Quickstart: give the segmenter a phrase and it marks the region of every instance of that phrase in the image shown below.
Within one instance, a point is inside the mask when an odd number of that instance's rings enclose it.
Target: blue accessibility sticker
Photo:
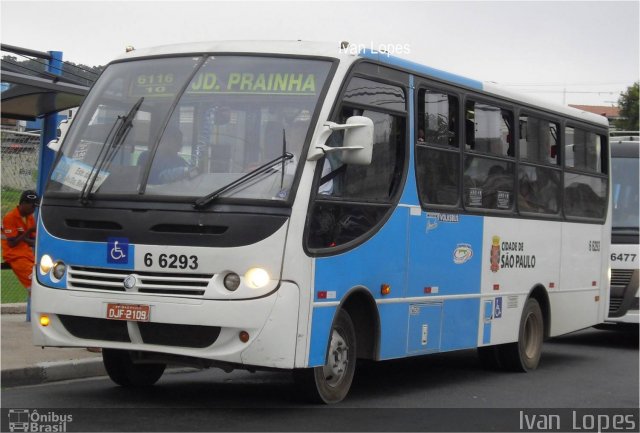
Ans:
[[[125,264],[129,263],[129,242],[127,238],[107,238],[107,263],[120,264]]]
[[[502,316],[502,297],[498,297],[495,299],[494,308],[494,318],[501,318]]]

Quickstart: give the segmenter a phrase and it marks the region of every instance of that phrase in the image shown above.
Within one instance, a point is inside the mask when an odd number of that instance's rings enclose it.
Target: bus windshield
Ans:
[[[637,158],[618,158],[614,157],[612,160],[612,180],[613,186],[612,191],[613,195],[612,199],[613,215],[612,225],[613,229],[633,229],[638,230],[639,218],[639,170]]]
[[[92,199],[135,195],[156,200],[202,197],[228,185],[255,169],[288,153],[292,155],[259,175],[225,190],[221,197],[238,199],[287,200],[310,123],[331,66],[329,61],[287,58],[240,56],[211,56],[146,59],[112,64],[105,71],[90,93],[73,125],[52,173],[47,192],[72,197],[90,195]]]

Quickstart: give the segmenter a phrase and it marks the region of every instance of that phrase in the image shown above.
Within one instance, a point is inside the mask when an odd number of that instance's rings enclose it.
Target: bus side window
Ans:
[[[576,128],[568,127],[565,130],[566,142],[565,146],[566,150],[566,158],[565,165],[570,168],[597,173],[604,173],[605,164],[602,164],[603,155],[602,148],[602,140],[600,136],[592,132]]]
[[[465,107],[465,127],[466,149],[504,157],[511,157],[515,156],[515,149],[512,142],[513,132],[513,116],[511,111],[493,105],[467,100]]]
[[[560,211],[561,182],[562,177],[559,165],[558,150],[559,143],[558,138],[559,125],[543,118],[526,114],[521,114],[520,119],[519,157],[521,162],[518,171],[518,207],[520,212],[557,215]]]
[[[331,155],[321,160],[322,168],[315,205],[311,217],[308,243],[310,248],[323,248],[341,245],[362,236],[377,224],[384,216],[388,207],[399,189],[404,165],[405,118],[398,116],[364,109],[361,115],[371,118],[374,122],[374,144],[371,164],[367,166],[345,165],[340,162],[338,157]],[[343,132],[336,131],[328,141],[327,146],[340,145]],[[342,112],[347,118],[353,115],[353,110],[346,109]]]
[[[521,165],[519,169],[519,182],[518,205],[521,212],[539,213],[548,214],[558,214],[560,209],[561,179],[561,174],[560,170],[551,168]]]
[[[460,142],[458,132],[458,97],[436,90],[420,89],[418,93],[417,122],[418,127],[416,144],[416,180],[421,202],[426,206],[431,204],[457,206],[459,202]]]
[[[344,165],[337,154],[331,154],[320,160],[316,194],[308,222],[307,244],[309,248],[319,249],[339,246],[355,240],[369,232],[380,222],[391,208],[393,201],[399,194],[405,166],[406,117],[385,111],[387,100],[393,102],[393,108],[404,107],[404,90],[398,87],[359,78],[354,78],[347,89],[344,104],[334,122],[342,123],[351,116],[360,115],[372,119],[374,126],[374,140],[371,165]],[[342,146],[344,131],[335,131],[326,142],[327,146],[336,147]],[[351,100],[354,104],[371,106],[371,108],[358,108],[348,105]]]
[[[513,143],[513,113],[509,110],[485,103],[467,100],[465,104],[465,120],[466,154],[464,158],[464,204],[466,208],[472,209],[509,210],[513,209],[515,185],[515,147]]]
[[[605,138],[593,132],[578,128],[565,127],[565,170],[564,177],[564,207],[565,215],[570,217],[601,219],[606,215],[607,197],[607,184],[606,175],[608,164],[606,157]]]
[[[526,115],[520,115],[520,134],[519,147],[521,160],[536,163],[554,165],[558,165],[557,151],[558,141],[557,131],[559,130],[559,125],[555,123],[537,117]]]

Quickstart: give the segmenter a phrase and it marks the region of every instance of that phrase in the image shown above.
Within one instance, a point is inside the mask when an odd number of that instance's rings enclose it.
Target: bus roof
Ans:
[[[133,50],[120,56],[118,60],[136,57],[159,56],[175,54],[220,53],[260,53],[301,55],[336,58],[352,57],[355,61],[356,56],[341,52],[340,47],[336,43],[303,41],[203,41],[199,42],[166,45]]]
[[[567,106],[551,103],[515,92],[506,89],[495,83],[478,81],[454,74],[436,69],[414,62],[403,59],[384,53],[374,52],[367,50],[362,53],[364,57],[377,60],[382,63],[400,67],[418,73],[427,75],[446,82],[482,91],[499,97],[521,102],[540,109],[553,111],[563,115],[569,116],[589,122],[598,124],[604,127],[609,127],[608,120],[602,116],[582,110]]]
[[[221,53],[260,53],[302,55],[335,58],[349,62],[355,61],[358,57],[374,60],[412,72],[432,77],[438,80],[480,91],[499,97],[521,102],[536,108],[555,112],[608,128],[608,122],[605,117],[574,108],[548,102],[505,89],[495,83],[479,81],[437,69],[385,53],[367,49],[359,50],[341,49],[339,44],[332,42],[290,41],[204,41],[200,42],[167,45],[134,50],[120,56],[117,60],[122,60],[140,57],[161,56],[176,54]]]

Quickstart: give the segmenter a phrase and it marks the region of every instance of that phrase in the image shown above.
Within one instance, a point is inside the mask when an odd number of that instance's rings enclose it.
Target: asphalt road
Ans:
[[[416,431],[519,431],[523,422],[546,420],[533,415],[558,413],[562,420],[561,430],[573,430],[569,423],[591,422],[608,407],[611,416],[626,407],[636,423],[639,401],[638,327],[626,331],[589,329],[545,342],[541,364],[536,371],[526,374],[489,371],[482,369],[473,350],[360,365],[348,399],[333,408],[312,406],[300,401],[290,375],[276,372],[223,372],[217,369],[167,374],[153,388],[134,390],[119,388],[105,378],[98,378],[2,390],[2,428],[6,432],[8,412],[11,408],[35,410],[50,417],[43,422],[56,423],[65,415],[73,416],[64,426],[67,431]],[[632,418],[620,418],[628,428]],[[571,409],[580,409],[578,417]]]

